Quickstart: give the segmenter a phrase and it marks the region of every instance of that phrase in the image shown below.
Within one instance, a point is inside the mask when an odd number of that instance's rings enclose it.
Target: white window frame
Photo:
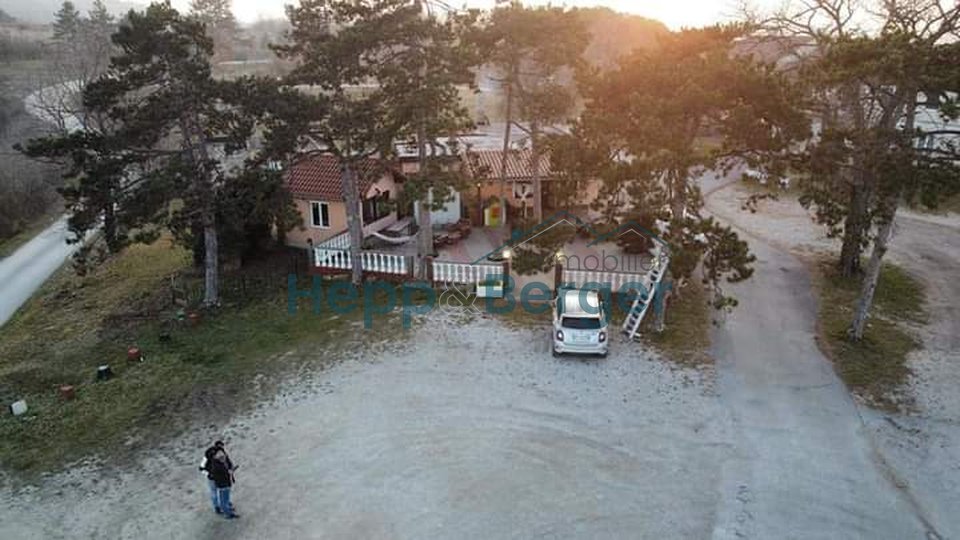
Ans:
[[[331,220],[331,207],[329,202],[323,201],[309,201],[310,222],[311,228],[322,229],[329,229]],[[314,205],[318,205],[319,209],[318,213],[321,223],[319,224],[314,223]],[[322,209],[325,205],[326,208],[327,222],[326,226],[322,223],[323,219],[323,213]]]

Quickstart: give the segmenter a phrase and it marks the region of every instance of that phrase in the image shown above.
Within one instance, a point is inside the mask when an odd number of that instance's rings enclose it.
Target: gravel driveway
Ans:
[[[62,536],[85,538],[210,538],[228,534],[240,538],[624,538],[710,537],[722,462],[730,457],[727,414],[710,391],[709,377],[646,356],[636,344],[618,344],[607,360],[551,358],[547,329],[511,330],[494,320],[481,318],[464,326],[437,314],[410,339],[380,352],[370,351],[290,387],[290,391],[255,414],[232,422],[225,432],[233,458],[241,464],[235,500],[243,519],[236,523],[219,519],[205,505],[204,485],[195,467],[204,442],[198,432],[175,447],[145,459],[140,469],[92,485],[93,474],[78,472],[47,482],[51,486],[15,497],[8,493],[0,499],[0,538],[28,539]]]

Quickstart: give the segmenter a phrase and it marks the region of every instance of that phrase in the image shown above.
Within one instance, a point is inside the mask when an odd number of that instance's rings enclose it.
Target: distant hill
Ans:
[[[52,22],[54,14],[61,6],[64,0],[13,0],[4,2],[4,11],[9,15],[23,22],[43,24]],[[146,3],[131,2],[123,0],[104,0],[104,4],[111,13],[117,15],[124,14],[132,8],[142,9]],[[94,0],[71,0],[79,11],[86,13],[92,6]]]
[[[16,22],[16,18],[13,17],[4,11],[5,10],[0,9],[0,24],[8,23],[12,23]]]
[[[658,37],[670,32],[662,22],[640,16],[621,13],[602,7],[582,8],[576,10],[588,28],[592,36],[592,40],[584,54],[585,58],[593,65],[606,68],[616,65],[618,59],[638,49],[649,49],[657,46]]]

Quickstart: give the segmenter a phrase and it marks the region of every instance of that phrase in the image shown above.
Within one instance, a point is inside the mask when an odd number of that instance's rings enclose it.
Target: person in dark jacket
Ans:
[[[234,519],[240,517],[235,512],[231,503],[230,496],[231,488],[234,482],[233,477],[233,472],[230,466],[226,453],[222,450],[217,450],[214,455],[209,467],[210,475],[217,489],[217,496],[218,506],[220,510],[227,519]]]
[[[216,486],[211,476],[210,469],[216,449],[213,445],[204,452],[204,456],[198,469],[205,474],[208,486],[210,499],[214,510],[217,514],[221,513],[219,506]]]
[[[205,450],[204,455],[199,470],[206,475],[210,498],[214,511],[220,515],[222,511],[219,505],[217,488],[210,471],[214,456],[217,451],[222,451],[226,457],[226,464],[232,473],[235,468],[226,451],[223,441],[217,440],[212,446]]]

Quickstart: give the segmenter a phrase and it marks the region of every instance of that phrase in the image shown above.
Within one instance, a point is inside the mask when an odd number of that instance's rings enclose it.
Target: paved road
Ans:
[[[66,218],[62,218],[6,258],[0,259],[0,327],[4,324],[31,296],[76,250],[79,246],[65,244],[68,237]]]
[[[0,259],[0,328],[4,325],[14,314],[53,273],[78,249],[79,245],[68,245],[67,217],[63,217],[6,258]],[[24,100],[25,109],[32,115],[61,129],[77,130],[81,127],[80,119],[71,114],[59,116],[50,113],[48,109],[59,103],[66,103],[70,93],[78,91],[70,86],[76,82],[60,84],[41,89],[27,96]]]

